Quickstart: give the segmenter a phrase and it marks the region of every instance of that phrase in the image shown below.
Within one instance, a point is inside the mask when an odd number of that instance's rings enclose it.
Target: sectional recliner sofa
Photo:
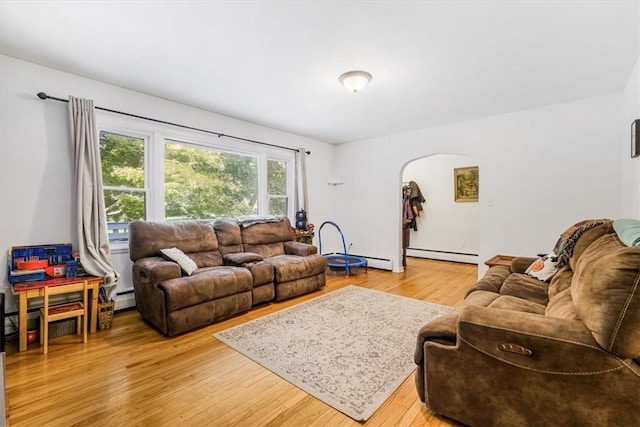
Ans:
[[[239,219],[218,219],[213,222],[203,221],[179,221],[167,222],[135,221],[130,224],[129,254],[133,264],[132,270],[136,307],[143,318],[167,336],[171,336],[213,323],[251,309],[255,305],[274,300],[279,301],[314,291],[325,287],[326,258],[318,254],[316,246],[294,241],[294,232],[288,218],[248,217]],[[193,272],[185,271],[178,263],[163,256],[163,250],[177,248],[198,266]]]
[[[415,380],[419,397],[432,411],[471,426],[623,426],[640,425],[640,246],[626,246],[609,222],[603,222],[573,239],[574,246],[566,265],[547,283],[524,274],[536,258],[515,258],[509,266],[493,266],[466,294],[464,301],[451,313],[424,325],[418,335],[415,357],[417,368]]]

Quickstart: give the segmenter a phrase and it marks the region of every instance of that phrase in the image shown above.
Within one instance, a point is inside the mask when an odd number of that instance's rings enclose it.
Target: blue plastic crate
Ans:
[[[27,260],[32,257],[36,257],[40,260],[48,259],[48,265],[66,264],[68,262],[73,260],[72,248],[72,244],[48,244],[44,245],[15,246],[10,249],[7,257],[8,279],[11,284],[26,281],[31,281],[44,280],[46,276],[45,272],[40,270],[17,270],[17,261],[23,260]]]
[[[35,272],[27,274],[21,274],[17,275],[15,272],[10,270],[8,276],[8,280],[10,284],[22,282],[27,282],[45,280],[46,278],[46,274],[44,271],[40,272]]]

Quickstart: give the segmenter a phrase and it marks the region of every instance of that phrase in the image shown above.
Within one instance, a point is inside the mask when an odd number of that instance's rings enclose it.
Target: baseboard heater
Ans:
[[[413,257],[434,259],[439,260],[449,261],[473,264],[478,264],[478,254],[457,252],[428,249],[412,248],[407,248],[406,252],[407,256]]]
[[[348,253],[347,255],[355,256],[367,259],[368,267],[373,268],[387,270],[392,271],[393,267],[393,264],[391,260],[382,258],[363,255],[355,254]],[[336,252],[331,252],[333,253],[323,254],[324,255],[344,255],[344,253]]]
[[[115,311],[121,310],[133,307],[135,307],[135,297],[134,288],[126,289],[120,291],[116,293],[116,302],[114,308]]]

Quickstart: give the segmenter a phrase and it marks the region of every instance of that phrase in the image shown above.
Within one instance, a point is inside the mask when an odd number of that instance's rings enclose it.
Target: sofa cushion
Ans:
[[[203,221],[179,221],[167,222],[135,221],[130,224],[129,254],[132,261],[145,257],[160,256],[160,249],[175,247],[187,254],[218,250],[218,242],[211,223]]]
[[[584,252],[577,263],[572,281],[571,292],[578,314],[599,344],[605,349],[618,355],[636,359],[640,358],[640,247],[626,247],[614,233],[604,235],[592,243]]]
[[[569,320],[578,320],[577,312],[573,301],[570,287],[569,287],[551,297],[544,314],[548,316],[561,318]]]
[[[609,221],[588,230],[582,234],[578,240],[577,240],[573,249],[573,253],[569,259],[569,266],[575,271],[578,261],[586,249],[596,240],[606,234],[614,233],[612,222]]]
[[[562,267],[568,263],[569,258],[573,256],[575,246],[577,242],[585,232],[598,226],[612,221],[608,219],[590,219],[586,220],[583,220],[571,226],[562,233],[555,245],[553,251],[559,256],[559,267]]]
[[[253,281],[251,274],[247,269],[236,267],[212,267],[197,270],[192,276],[169,280],[162,282],[159,286],[165,293],[167,311],[169,312],[194,305],[251,290]]]
[[[227,318],[235,314],[247,311],[251,308],[252,293],[248,291],[235,294],[176,310],[167,313],[168,326],[167,335],[171,336]]]
[[[213,227],[218,240],[220,252],[223,256],[232,253],[242,252],[244,251],[242,243],[241,232],[237,220],[233,219],[220,218],[215,220],[213,223]]]
[[[280,255],[270,258],[266,258],[265,261],[273,265],[275,269],[275,276],[276,282],[281,283],[299,279],[313,276],[324,272],[327,266],[327,262],[325,256],[314,255],[303,257],[292,255]]]
[[[474,292],[479,291],[486,291],[499,293],[504,281],[511,273],[510,269],[509,267],[497,265],[490,268],[478,282],[466,291],[465,298]]]
[[[277,284],[275,288],[275,299],[279,301],[309,293],[320,289],[324,287],[326,283],[326,278],[325,274],[317,274],[312,276]]]
[[[285,254],[284,247],[284,242],[275,242],[268,244],[260,244],[256,245],[246,244],[243,245],[244,251],[248,252],[255,253],[263,257],[264,259],[277,256],[283,255]]]
[[[215,220],[212,224],[218,240],[219,245],[223,246],[236,245],[242,244],[240,229],[236,219],[220,218]]]
[[[548,296],[550,301],[558,294],[571,286],[571,281],[573,276],[573,272],[569,266],[565,266],[558,271],[551,280],[548,291]]]
[[[218,250],[213,250],[215,251],[210,251],[189,253],[188,256],[197,264],[198,268],[214,267],[223,265],[223,260],[221,255]]]
[[[295,234],[290,222],[288,218],[284,217],[278,222],[257,223],[240,229],[241,230],[242,242],[246,245],[263,245],[294,240]],[[247,251],[251,250],[245,249]]]
[[[540,304],[525,300],[514,296],[503,295],[498,298],[488,305],[489,308],[494,308],[539,314],[544,315],[545,313],[545,306]]]
[[[513,296],[546,306],[548,302],[548,284],[534,278],[518,273],[511,273],[504,281],[500,289],[500,294]]]
[[[484,290],[476,290],[465,297],[460,303],[456,305],[456,308],[461,308],[468,305],[473,305],[485,307],[489,306],[491,303],[500,297],[500,293]]]
[[[182,251],[175,247],[171,248],[166,248],[161,250],[162,257],[166,259],[177,263],[185,274],[189,276],[198,268],[198,265]]]

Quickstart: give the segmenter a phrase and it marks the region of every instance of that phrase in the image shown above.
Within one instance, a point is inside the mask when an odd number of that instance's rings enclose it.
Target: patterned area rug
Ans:
[[[415,369],[413,357],[417,333],[421,326],[433,319],[448,313],[453,308],[355,286],[348,287],[263,317],[214,334],[216,338],[315,397],[358,421],[365,421],[374,413]]]

